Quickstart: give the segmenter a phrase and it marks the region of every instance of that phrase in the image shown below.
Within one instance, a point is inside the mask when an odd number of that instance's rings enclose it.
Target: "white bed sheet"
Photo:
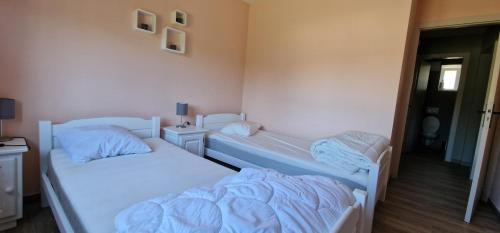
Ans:
[[[122,210],[142,201],[171,193],[180,193],[189,188],[212,185],[224,177],[235,173],[235,171],[228,169],[185,151],[160,139],[145,139],[154,151],[150,154],[121,156],[93,161],[83,165],[76,165],[71,162],[64,150],[58,149],[52,151],[50,159],[50,177],[51,181],[59,184],[58,196],[63,194],[68,203],[63,203],[66,212],[72,212],[81,226],[77,230],[78,232],[97,233],[115,232],[114,225],[114,218]]]
[[[235,135],[226,135],[217,130],[213,130],[208,133],[209,139],[216,140],[220,143],[223,143],[239,150],[242,150],[256,156],[260,156],[272,160],[305,169],[321,173],[332,174],[332,175],[350,180],[366,188],[368,181],[368,174],[365,170],[354,173],[349,172],[342,168],[322,163],[315,160],[310,153],[310,147],[313,141],[292,137],[268,131],[260,130],[252,136],[247,137]],[[245,161],[252,162],[252,158],[245,158]]]

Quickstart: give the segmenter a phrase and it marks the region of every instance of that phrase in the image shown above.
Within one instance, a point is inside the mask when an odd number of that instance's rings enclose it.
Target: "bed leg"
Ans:
[[[379,200],[383,202],[385,202],[386,198],[387,191],[389,183],[390,177],[390,165],[385,165],[384,170],[383,190],[382,191]],[[391,156],[392,150],[391,148],[388,158],[388,162],[386,163],[390,163],[391,161]]]
[[[386,198],[387,188],[387,186],[385,186],[384,189],[381,194],[379,200],[383,202],[385,202]]]
[[[373,222],[375,210],[376,199],[373,197],[371,198],[369,197],[366,210],[366,218],[363,230],[366,233],[371,233],[372,231]]]
[[[366,191],[358,190],[360,189],[356,189],[353,191],[354,197],[355,195],[356,202],[360,203],[361,207],[361,210],[357,227],[358,227],[356,233],[365,233],[364,228],[365,230],[366,220],[366,211],[367,205],[368,195]]]
[[[379,188],[383,187],[381,182],[382,182],[383,177],[380,177],[380,165],[373,165],[369,172],[369,180],[367,188],[368,198],[366,212],[366,218],[364,230],[365,233],[369,233],[372,231],[373,219],[374,219],[375,207],[379,198],[378,193]]]

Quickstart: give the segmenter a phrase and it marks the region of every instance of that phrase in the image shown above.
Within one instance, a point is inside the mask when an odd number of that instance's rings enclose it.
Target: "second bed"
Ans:
[[[386,192],[389,175],[392,147],[388,146],[380,155],[377,161],[367,171],[363,170],[353,173],[342,168],[316,161],[310,153],[310,147],[313,142],[308,140],[293,137],[263,130],[257,131],[254,135],[246,137],[235,135],[228,135],[220,132],[220,129],[231,123],[245,121],[247,116],[244,113],[240,114],[215,114],[204,116],[198,115],[196,123],[197,127],[205,128],[210,130],[207,135],[205,153],[207,156],[239,168],[271,168],[283,173],[291,175],[321,175],[336,178],[352,188],[366,190],[368,194],[366,216],[367,222],[372,223],[375,207],[378,200],[384,200]],[[372,227],[367,226],[368,233]]]

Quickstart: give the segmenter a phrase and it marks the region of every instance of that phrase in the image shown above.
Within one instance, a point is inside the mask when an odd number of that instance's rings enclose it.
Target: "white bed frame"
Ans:
[[[42,207],[50,206],[51,209],[59,229],[61,233],[74,233],[73,227],[72,227],[57,195],[47,174],[48,170],[50,151],[60,147],[54,137],[58,131],[70,128],[91,125],[114,125],[124,127],[141,138],[160,138],[160,117],[154,117],[150,120],[128,117],[118,117],[116,118],[100,118],[77,120],[71,121],[61,124],[54,124],[49,121],[39,121],[39,136],[40,158]]]
[[[372,228],[375,206],[379,200],[384,201],[386,195],[387,185],[389,180],[390,170],[390,165],[392,152],[392,148],[390,145],[380,156],[376,164],[373,164],[369,170],[368,184],[366,190],[368,194],[368,198],[366,206],[364,219],[365,223],[363,232],[370,233]],[[225,113],[221,114],[215,114],[204,116],[199,114],[196,118],[196,126],[212,130],[219,129],[228,123],[244,121],[246,120],[246,114],[244,113],[238,114]],[[259,168],[261,167],[250,162],[241,160],[230,155],[217,151],[206,148],[206,155],[223,162],[241,168],[251,167],[255,168]],[[335,173],[330,175],[335,176]]]
[[[73,233],[75,232],[47,174],[48,170],[50,151],[60,147],[54,137],[58,131],[69,128],[90,125],[117,125],[125,128],[142,138],[160,138],[160,117],[154,117],[150,120],[146,120],[138,118],[132,118],[124,117],[122,118],[100,118],[77,120],[71,121],[61,124],[54,124],[49,121],[39,121],[40,159],[41,166],[42,206],[45,207],[50,206],[59,229],[61,233]],[[355,199],[354,205],[350,206],[339,219],[331,233],[362,233],[363,232],[365,222],[363,212],[364,214],[367,202],[367,194],[365,191],[356,189],[353,192]]]

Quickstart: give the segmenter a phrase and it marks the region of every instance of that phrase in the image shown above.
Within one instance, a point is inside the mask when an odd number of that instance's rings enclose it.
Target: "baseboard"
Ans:
[[[495,214],[500,221],[500,210],[498,209],[497,208],[493,202],[489,199],[488,198],[488,203],[492,208]]]
[[[41,196],[38,192],[38,194],[34,194],[25,196],[23,198],[23,202],[26,203],[30,203],[39,202],[41,200]]]
[[[460,160],[456,159],[452,159],[451,162],[452,163],[457,164],[462,166],[471,167],[472,167],[472,162],[464,162]]]

